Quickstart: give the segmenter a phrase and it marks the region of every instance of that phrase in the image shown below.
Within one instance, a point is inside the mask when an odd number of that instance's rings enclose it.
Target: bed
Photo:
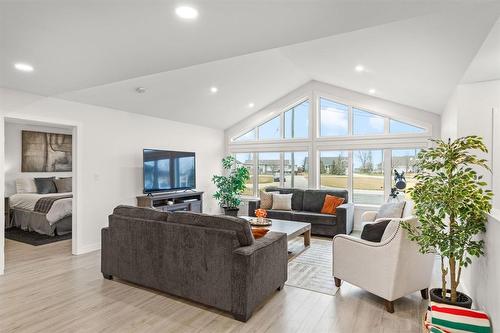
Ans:
[[[33,231],[50,236],[59,235],[63,235],[71,232],[72,228],[72,192],[65,192],[63,193],[51,193],[47,194],[29,193],[17,193],[9,197],[9,206],[11,210],[11,216],[8,227],[17,227],[23,230]]]

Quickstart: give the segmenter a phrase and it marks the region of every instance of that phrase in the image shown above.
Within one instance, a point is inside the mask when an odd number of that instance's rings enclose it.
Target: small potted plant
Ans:
[[[417,183],[410,192],[415,204],[415,211],[420,223],[420,226],[413,227],[408,224],[402,224],[409,233],[409,238],[413,241],[417,242],[422,253],[436,253],[440,256],[441,268],[441,288],[431,289],[430,296],[433,301],[470,308],[472,304],[472,299],[463,293],[456,291],[460,283],[462,269],[472,263],[472,257],[478,257],[484,254],[483,250],[484,244],[483,240],[478,240],[475,236],[486,230],[487,214],[491,209],[492,192],[485,188],[486,184],[477,172],[478,169],[489,170],[486,160],[477,156],[473,151],[488,152],[480,136],[467,136],[451,141],[433,140],[435,147],[423,150],[418,155],[417,165],[420,171],[416,176]]]
[[[217,190],[213,196],[219,201],[219,205],[223,208],[226,215],[236,216],[239,210],[239,206],[241,202],[240,195],[245,189],[246,183],[250,178],[250,174],[247,168],[237,163],[236,159],[232,156],[228,156],[222,159],[222,165],[227,175],[214,175],[212,179],[217,188]]]

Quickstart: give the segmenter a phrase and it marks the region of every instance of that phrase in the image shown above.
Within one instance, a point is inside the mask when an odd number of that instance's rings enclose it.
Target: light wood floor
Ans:
[[[288,286],[278,292],[246,323],[241,323],[224,313],[167,295],[128,284],[122,281],[110,281],[103,279],[100,273],[100,252],[96,252],[72,257],[70,240],[36,247],[6,239],[6,274],[0,277],[0,332],[196,332],[396,332],[420,332],[421,321],[427,303],[416,293],[395,302],[395,314],[386,313],[382,299],[344,282],[336,297]]]

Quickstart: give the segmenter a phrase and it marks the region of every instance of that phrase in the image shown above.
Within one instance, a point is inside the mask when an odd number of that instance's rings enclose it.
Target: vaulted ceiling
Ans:
[[[497,2],[439,1],[284,1],[244,0],[191,2],[201,13],[197,21],[187,22],[175,17],[174,10],[177,3],[173,1],[53,1],[0,1],[0,86],[50,96],[218,128],[226,128],[306,82],[317,80],[365,93],[372,88],[376,89],[376,96],[440,114],[453,88],[461,79],[489,33],[500,12],[500,6]],[[20,73],[13,68],[14,62],[28,62],[36,68],[32,73]],[[366,70],[360,73],[353,71],[356,64],[363,64]],[[138,95],[136,87],[144,87],[146,92]],[[216,94],[210,92],[211,86],[219,88]]]

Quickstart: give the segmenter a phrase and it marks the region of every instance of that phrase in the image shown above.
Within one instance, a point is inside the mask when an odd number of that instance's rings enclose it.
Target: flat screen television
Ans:
[[[184,152],[149,149],[143,149],[143,175],[144,193],[148,193],[189,189],[193,189],[196,187],[195,152]]]

